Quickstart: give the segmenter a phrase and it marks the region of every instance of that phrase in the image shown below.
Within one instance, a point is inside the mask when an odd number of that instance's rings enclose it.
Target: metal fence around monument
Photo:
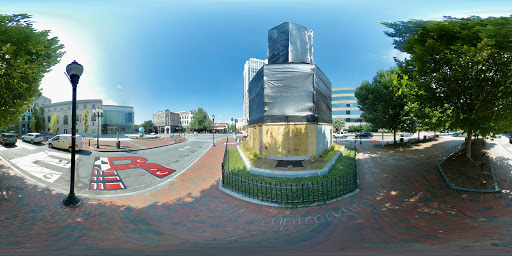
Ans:
[[[229,161],[228,145],[226,144],[222,166],[222,186],[231,191],[249,198],[271,203],[282,204],[296,204],[323,202],[335,199],[352,192],[358,188],[356,155],[357,151],[354,154],[354,167],[350,174],[333,178],[327,181],[317,182],[309,182],[297,184],[278,182],[266,182],[248,178],[241,174],[233,173],[228,171]]]

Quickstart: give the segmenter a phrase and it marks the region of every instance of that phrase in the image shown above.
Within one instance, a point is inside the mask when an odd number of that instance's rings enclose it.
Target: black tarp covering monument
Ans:
[[[264,156],[272,156],[281,155],[286,157],[303,155],[307,158],[323,150],[332,143],[332,118],[331,95],[331,83],[326,76],[313,62],[313,31],[297,24],[286,22],[269,30],[268,35],[268,54],[269,64],[265,65],[258,71],[249,84],[249,127],[255,129],[259,127],[260,131],[248,131],[253,134],[252,145]],[[291,140],[307,140],[300,143],[315,143],[315,149],[300,149],[290,144],[299,145]],[[276,125],[300,125],[315,125],[315,127],[309,127],[301,128],[305,135],[301,136],[292,133],[297,133],[297,127],[277,127]],[[269,149],[270,144],[277,144],[279,148]],[[274,127],[266,129],[262,125],[274,124]],[[272,136],[272,142],[267,138]]]

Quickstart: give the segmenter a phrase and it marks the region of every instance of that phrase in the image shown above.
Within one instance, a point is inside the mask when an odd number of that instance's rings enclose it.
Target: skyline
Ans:
[[[84,72],[78,85],[77,99],[102,99],[105,104],[134,106],[136,124],[152,119],[154,113],[168,109],[173,112],[188,111],[202,107],[210,116],[214,114],[219,122],[230,122],[230,118],[241,118],[243,114],[243,71],[245,62],[251,58],[267,59],[267,31],[284,22],[293,22],[313,30],[314,61],[332,82],[332,88],[357,87],[365,80],[370,81],[379,69],[387,69],[395,65],[393,57],[404,58],[403,54],[393,48],[392,39],[384,35],[385,27],[379,21],[390,22],[415,19],[438,20],[444,16],[463,17],[474,15],[485,17],[490,16],[510,16],[512,12],[512,2],[493,0],[408,2],[402,1],[276,1],[249,2],[229,0],[215,1],[204,0],[185,2],[156,0],[142,1],[102,1],[96,0],[81,3],[56,0],[42,2],[35,0],[16,2],[0,0],[2,14],[26,13],[32,16],[31,20],[37,30],[47,29],[52,31],[51,36],[57,36],[64,45],[66,54],[41,83],[43,95],[55,102],[71,101],[71,86],[64,74],[65,66],[75,60],[84,66]]]

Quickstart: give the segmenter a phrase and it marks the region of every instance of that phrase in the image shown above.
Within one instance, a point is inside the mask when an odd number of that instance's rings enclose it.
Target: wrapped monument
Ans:
[[[301,160],[308,159],[326,149],[332,142],[332,118],[331,95],[331,83],[324,73],[313,63],[312,31],[300,25],[286,22],[270,30],[268,41],[269,64],[263,66],[254,77],[249,84],[249,144],[265,158],[283,160]]]

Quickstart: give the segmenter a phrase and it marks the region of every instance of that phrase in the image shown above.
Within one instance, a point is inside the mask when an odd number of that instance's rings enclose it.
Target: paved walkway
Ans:
[[[243,255],[355,255],[392,255],[408,253],[423,255],[455,254],[512,255],[512,209],[511,154],[501,146],[491,142],[490,148],[498,183],[503,192],[489,194],[455,191],[448,188],[435,165],[462,143],[463,138],[442,138],[436,141],[401,149],[380,149],[369,144],[357,145],[361,191],[351,196],[330,204],[313,207],[292,209],[268,207],[251,204],[226,195],[218,189],[221,163],[225,145],[221,140],[188,170],[167,185],[143,194],[112,198],[82,198],[83,204],[68,208],[61,205],[65,195],[32,184],[0,162],[0,255],[24,254],[83,255]]]

